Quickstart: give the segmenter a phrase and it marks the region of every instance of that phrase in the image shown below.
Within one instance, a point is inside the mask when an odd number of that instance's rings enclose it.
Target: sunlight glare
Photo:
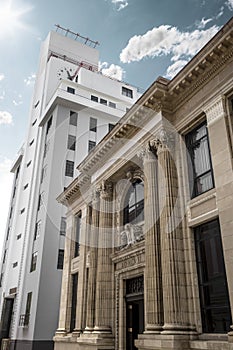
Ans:
[[[12,0],[6,0],[6,1],[0,4],[0,37],[4,36],[8,36],[9,34],[14,35],[17,29],[26,29],[27,27],[23,22],[23,18],[22,20],[23,15],[31,10],[30,8],[21,6],[20,8],[14,8],[14,6]]]

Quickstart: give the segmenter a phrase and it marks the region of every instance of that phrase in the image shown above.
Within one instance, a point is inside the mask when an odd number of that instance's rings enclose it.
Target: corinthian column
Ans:
[[[158,333],[162,330],[163,320],[162,282],[161,279],[161,255],[160,234],[158,218],[159,218],[158,209],[158,176],[157,161],[154,150],[149,142],[140,155],[143,156],[144,170],[145,199],[144,202],[145,224],[144,231],[145,229],[145,277],[146,309],[146,332]]]
[[[164,318],[163,333],[172,334],[183,333],[189,329],[188,322],[187,302],[184,261],[184,257],[182,239],[182,231],[178,221],[179,217],[177,205],[178,195],[178,184],[177,169],[166,139],[163,139],[163,141],[157,140],[157,148],[159,176],[159,199],[161,207],[160,222],[161,236],[162,270]]]
[[[95,305],[96,285],[97,255],[97,251],[99,224],[99,194],[96,190],[93,194],[92,203],[92,214],[90,232],[91,232],[90,243],[90,251],[89,270],[89,274],[87,290],[87,296],[86,325],[85,332],[89,332],[94,330],[95,312]]]
[[[113,237],[112,230],[112,185],[109,183],[103,182],[99,188],[100,194],[100,206],[99,229],[98,252],[97,272],[96,287],[96,298],[95,329],[94,327],[95,332],[111,333],[112,309],[112,263],[110,257],[112,250],[112,241]]]

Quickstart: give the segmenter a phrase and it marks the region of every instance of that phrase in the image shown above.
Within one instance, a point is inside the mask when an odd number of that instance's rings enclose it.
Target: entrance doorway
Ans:
[[[139,276],[139,277],[131,279],[126,281],[126,346],[127,350],[137,350],[134,344],[134,340],[137,339],[138,335],[144,333],[144,309],[143,276]]]
[[[0,339],[4,338],[8,338],[9,336],[11,323],[12,315],[13,310],[14,298],[5,298],[4,300],[2,312],[1,323],[0,335]]]

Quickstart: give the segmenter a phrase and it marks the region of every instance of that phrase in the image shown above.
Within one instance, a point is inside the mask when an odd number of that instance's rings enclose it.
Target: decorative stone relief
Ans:
[[[124,226],[125,230],[120,233],[120,249],[128,248],[130,246],[136,243],[137,242],[139,242],[144,239],[143,225],[134,225],[129,223]]]
[[[113,187],[112,183],[105,180],[104,179],[98,187],[98,191],[100,194],[101,198],[108,198],[112,195]]]
[[[217,99],[210,104],[208,105],[204,108],[204,112],[206,113],[207,119],[207,124],[209,125],[213,123],[217,120],[225,116],[226,114],[226,97],[224,96],[219,96]]]

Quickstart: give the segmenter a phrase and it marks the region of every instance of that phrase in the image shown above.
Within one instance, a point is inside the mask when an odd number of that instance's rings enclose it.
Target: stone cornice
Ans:
[[[90,182],[90,177],[81,174],[81,175],[76,178],[68,187],[68,188],[57,197],[57,201],[62,204],[66,206],[70,206],[68,205],[71,204],[83,193],[89,188]]]

